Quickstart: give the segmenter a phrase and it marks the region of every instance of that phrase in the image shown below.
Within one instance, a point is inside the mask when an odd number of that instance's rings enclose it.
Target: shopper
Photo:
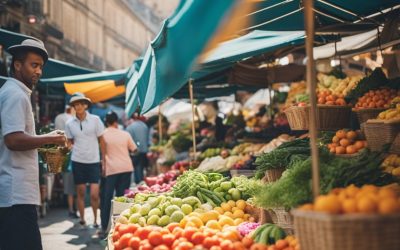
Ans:
[[[147,157],[149,138],[149,130],[146,124],[141,120],[139,116],[135,113],[132,117],[133,121],[126,129],[126,130],[131,136],[133,140],[136,144],[138,148],[138,152],[132,157],[134,168],[134,180],[136,184],[140,183],[144,177],[144,169],[147,168],[148,162]]]
[[[75,184],[73,179],[71,159],[69,157],[66,169],[62,174],[63,180],[63,187],[64,193],[67,197],[68,209],[68,216],[71,218],[75,218],[73,219],[79,218],[76,213],[76,210],[74,206],[76,193]],[[69,120],[73,118],[72,111],[72,109],[70,105],[66,105],[65,108],[64,113],[62,113],[56,116],[55,121],[55,127],[56,129],[64,131],[65,129],[66,124]]]
[[[33,250],[42,249],[41,237],[37,221],[37,207],[40,203],[38,153],[36,149],[41,146],[47,144],[65,145],[66,137],[56,131],[45,135],[36,135],[34,117],[32,112],[31,99],[32,88],[36,85],[42,74],[42,69],[48,58],[48,55],[43,43],[39,40],[27,39],[20,44],[8,48],[8,52],[12,55],[11,76],[0,89],[0,125],[1,129],[0,146],[0,250],[29,249]]]
[[[137,148],[129,133],[118,128],[118,115],[114,112],[108,112],[105,119],[107,127],[103,134],[104,146],[102,149],[102,174],[105,176],[104,201],[102,201],[101,214],[101,221],[102,229],[99,234],[103,236],[107,230],[108,224],[110,217],[111,201],[115,192],[115,196],[123,196],[125,190],[129,188],[131,181],[131,177],[133,169],[132,162],[130,158],[129,151],[134,152]]]
[[[86,185],[90,183],[90,201],[94,216],[93,226],[98,228],[97,219],[97,210],[99,206],[99,193],[100,163],[99,140],[102,144],[102,135],[104,131],[104,126],[99,117],[95,115],[90,114],[87,110],[91,103],[90,99],[79,93],[75,93],[70,100],[70,104],[74,109],[76,114],[72,119],[67,122],[65,130],[68,140],[69,146],[72,146],[72,157],[71,155],[73,176],[75,182],[77,193],[77,202],[81,225],[86,226],[85,216],[84,212],[85,206],[85,199]]]

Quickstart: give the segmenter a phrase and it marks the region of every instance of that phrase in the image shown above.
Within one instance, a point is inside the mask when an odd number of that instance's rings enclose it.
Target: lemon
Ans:
[[[231,205],[230,205],[227,203],[223,203],[222,202],[221,207],[225,212],[227,211],[231,211],[232,208]]]
[[[243,210],[236,210],[233,214],[233,218],[238,219],[239,218],[243,218],[244,214]]]
[[[234,219],[234,223],[236,227],[237,226],[244,222],[245,221],[241,218],[238,218]]]
[[[236,202],[232,200],[230,200],[227,202],[232,208],[236,206]]]
[[[224,210],[220,207],[216,207],[215,206],[214,211],[216,211],[220,214],[223,214],[224,212]]]
[[[242,200],[238,200],[237,202],[236,200],[236,207],[242,210],[245,210],[247,204],[246,201]]]
[[[216,230],[221,230],[222,228],[220,224],[219,224],[217,220],[211,220],[206,223],[206,227],[209,228]]]

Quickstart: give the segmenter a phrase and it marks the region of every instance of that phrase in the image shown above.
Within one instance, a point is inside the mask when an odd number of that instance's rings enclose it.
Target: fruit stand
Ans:
[[[315,75],[313,59],[307,61],[307,82],[293,84],[287,96],[286,103],[278,113],[285,114],[291,130],[298,131],[301,136],[282,134],[269,141],[259,142],[241,142],[232,147],[223,145],[194,150],[194,158],[173,163],[170,171],[146,180],[146,185],[137,187],[123,197],[116,197],[114,203],[127,203],[126,208],[113,214],[112,229],[108,237],[109,249],[197,249],[306,250],[396,249],[400,249],[400,188],[399,184],[400,168],[400,80],[387,78],[381,69],[377,68],[369,74],[337,78],[332,75]],[[195,125],[193,116],[192,131],[192,142],[190,132],[175,138],[163,145],[160,154],[170,153],[172,148],[188,149],[195,140]],[[307,36],[306,49],[308,58],[313,58],[314,27],[311,0],[304,3]],[[256,129],[257,119],[248,119],[246,124]]]

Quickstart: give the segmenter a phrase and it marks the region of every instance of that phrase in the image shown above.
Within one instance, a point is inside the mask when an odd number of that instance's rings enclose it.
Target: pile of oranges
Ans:
[[[396,96],[400,96],[400,91],[392,89],[384,88],[383,89],[373,90],[371,90],[364,94],[362,97],[358,98],[358,100],[355,106],[356,109],[371,108],[389,108],[392,99],[396,97]]]
[[[331,143],[327,145],[331,153],[340,155],[341,154],[352,154],[356,153],[367,146],[367,142],[364,140],[360,140],[361,135],[360,132],[356,131],[348,130],[350,131],[342,130],[338,130],[335,135],[332,139],[332,143]]]
[[[305,204],[299,208],[303,210],[309,210],[334,214],[351,214],[355,213],[368,214],[393,214],[400,213],[400,197],[399,192],[400,188],[396,183],[389,186],[379,187],[372,185],[365,185],[360,188],[353,185],[351,185],[345,188],[338,188],[333,190],[328,194],[319,196],[313,204]]]
[[[332,93],[330,90],[325,90],[327,91],[319,91],[317,94],[317,100],[318,104],[332,105],[341,106],[346,106],[347,104],[342,94],[337,95],[333,94]]]
[[[275,244],[268,247],[267,250],[300,250],[300,246],[297,239],[294,236],[290,235],[285,238],[286,239],[278,240]]]

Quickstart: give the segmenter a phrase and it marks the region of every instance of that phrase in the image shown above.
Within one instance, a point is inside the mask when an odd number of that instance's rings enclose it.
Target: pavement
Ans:
[[[42,237],[43,250],[51,250],[55,249],[60,250],[105,250],[107,243],[105,240],[99,238],[96,234],[97,229],[93,228],[93,213],[90,207],[85,208],[85,215],[88,226],[83,229],[79,224],[79,219],[72,219],[68,217],[68,213],[66,208],[56,208],[49,210],[44,218],[39,219],[39,225]],[[101,217],[98,213],[98,218]],[[98,219],[98,224],[101,221]]]

